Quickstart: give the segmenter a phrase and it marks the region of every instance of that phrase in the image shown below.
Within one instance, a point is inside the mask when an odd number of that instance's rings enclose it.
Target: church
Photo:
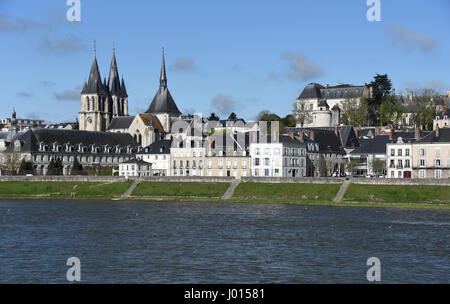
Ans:
[[[162,59],[161,72],[159,82],[159,87],[149,107],[145,113],[139,113],[135,116],[129,116],[128,111],[128,96],[123,77],[120,81],[117,62],[114,48],[113,55],[110,67],[109,79],[102,82],[95,53],[94,54],[94,60],[91,69],[88,82],[85,82],[81,95],[81,100],[79,118],[79,122],[80,130],[119,133],[127,133],[131,135],[142,148],[150,145],[158,139],[164,139],[171,131],[171,127],[174,121],[182,119],[182,115],[175,102],[167,86],[167,79],[164,52],[162,54]]]

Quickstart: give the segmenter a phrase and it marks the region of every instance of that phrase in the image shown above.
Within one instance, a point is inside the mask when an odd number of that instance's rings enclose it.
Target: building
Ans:
[[[140,152],[136,154],[136,158],[151,164],[152,168],[153,174],[159,176],[170,176],[170,153],[172,142],[171,140],[158,140],[150,145],[144,148]]]
[[[171,171],[171,176],[205,176],[204,167],[207,143],[203,140],[186,140],[188,139],[180,140],[176,139],[173,143],[170,151]]]
[[[79,129],[86,131],[107,131],[113,117],[128,116],[128,97],[124,79],[120,81],[115,54],[115,49],[113,49],[113,55],[111,63],[108,82],[106,82],[106,78],[102,81],[97,62],[96,55],[94,52],[94,58],[91,69],[88,82],[85,82],[81,93],[81,99],[79,117]]]
[[[305,177],[307,173],[306,168],[306,145],[292,136],[274,134],[266,138],[257,140],[250,143],[251,169],[252,176],[259,177]]]
[[[214,134],[208,138],[208,145],[207,154],[205,160],[206,172],[206,176],[233,177],[240,179],[243,177],[247,177],[251,175],[251,170],[249,148],[249,139],[250,137],[248,133],[238,133],[237,131],[233,133]]]
[[[16,122],[17,128],[20,130],[24,130],[32,128],[41,127],[45,126],[45,121],[43,120],[29,119],[18,118],[14,118]],[[1,124],[2,124],[5,131],[9,130],[12,126],[12,122],[13,118],[4,118],[2,119],[1,120]],[[15,113],[15,109],[13,112]]]
[[[129,134],[71,130],[55,129],[41,129],[31,129],[27,131],[20,131],[0,132],[0,147],[1,163],[4,164],[6,156],[11,149],[16,156],[16,162],[20,162],[23,159],[32,163],[35,174],[40,175],[46,175],[51,160],[60,159],[62,162],[64,175],[69,175],[75,158],[76,157],[81,165],[95,167],[106,167],[111,168],[116,167],[121,163],[134,158],[135,154],[139,152],[140,147]]]
[[[150,163],[137,159],[132,159],[130,160],[119,164],[119,176],[126,177],[146,177],[153,176],[152,166]]]
[[[387,145],[387,156],[388,171],[387,178],[434,178],[438,179],[445,178],[450,178],[450,128],[440,129],[438,126],[435,131],[427,133],[423,136],[420,132],[420,128],[416,130],[416,134],[417,140],[407,143],[400,139],[392,143]]]
[[[171,130],[172,123],[174,119],[180,119],[181,113],[176,104],[167,86],[167,80],[165,63],[164,50],[163,48],[162,61],[159,89],[158,90],[145,114],[151,114],[156,115],[161,123],[163,128],[166,133],[174,133]]]
[[[433,122],[433,127],[435,131],[436,129],[436,127],[443,128],[449,128],[450,126],[450,108],[444,107],[436,116]]]
[[[146,147],[150,145],[157,140],[162,139],[165,133],[162,125],[156,115],[146,114],[138,114],[135,116],[126,116],[113,118],[108,128],[107,132],[120,133],[127,133],[131,135],[142,147]]]
[[[307,120],[304,125],[310,127],[326,127],[339,125],[341,120],[341,112],[344,102],[348,99],[352,99],[356,107],[361,99],[366,97],[370,97],[371,93],[369,86],[366,84],[360,86],[356,86],[342,83],[336,86],[322,85],[315,83],[309,83],[303,90],[297,100],[297,108],[310,113],[310,119]],[[304,127],[299,125],[298,127]]]

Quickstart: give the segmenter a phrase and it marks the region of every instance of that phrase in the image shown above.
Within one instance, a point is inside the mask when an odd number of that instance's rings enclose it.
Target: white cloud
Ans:
[[[437,47],[437,41],[434,39],[426,35],[421,33],[415,32],[399,25],[394,24],[390,24],[385,26],[385,31],[386,35],[390,38],[393,45],[400,45],[404,49],[408,51],[416,49],[420,49],[422,52],[427,53],[431,51]]]

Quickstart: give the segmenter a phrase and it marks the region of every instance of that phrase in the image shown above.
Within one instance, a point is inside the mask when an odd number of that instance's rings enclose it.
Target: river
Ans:
[[[367,283],[366,273],[369,268],[366,264],[367,258],[376,257],[381,261],[381,283],[450,283],[450,254],[449,243],[450,211],[376,208],[311,206],[275,204],[195,203],[118,201],[24,201],[1,200],[0,205],[0,283],[66,283],[66,260],[71,257],[79,258],[81,265],[81,281],[85,283]]]

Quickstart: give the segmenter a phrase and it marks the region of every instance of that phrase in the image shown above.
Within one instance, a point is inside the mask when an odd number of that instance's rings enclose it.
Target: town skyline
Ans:
[[[367,7],[365,1],[301,3],[283,1],[279,11],[273,4],[261,2],[253,7],[251,3],[239,6],[235,3],[208,5],[202,10],[202,19],[195,11],[200,2],[185,4],[175,1],[162,4],[140,3],[131,8],[122,3],[114,3],[118,8],[110,16],[101,10],[102,3],[82,3],[81,23],[70,23],[65,18],[68,7],[64,2],[45,1],[30,4],[23,1],[3,1],[0,7],[0,37],[8,47],[0,62],[6,72],[1,77],[2,83],[6,83],[2,117],[9,117],[13,106],[22,118],[44,119],[49,122],[74,121],[79,110],[80,94],[84,82],[88,77],[94,53],[94,39],[101,76],[107,78],[113,49],[115,47],[120,76],[124,75],[129,95],[130,114],[145,112],[158,86],[161,47],[165,47],[168,70],[168,85],[182,113],[203,113],[204,117],[213,112],[225,119],[231,111],[248,120],[253,120],[260,111],[266,109],[283,116],[291,113],[293,104],[307,83],[333,84],[344,83],[359,85],[370,82],[376,74],[389,74],[398,93],[406,88],[413,90],[423,87],[433,88],[442,93],[450,89],[447,73],[450,63],[445,55],[450,49],[449,43],[444,39],[450,32],[449,22],[444,13],[449,4],[444,1],[433,1],[433,5],[400,1],[394,4],[382,1],[382,22],[370,22],[366,20]],[[245,21],[246,14],[253,14],[252,23]],[[323,20],[317,19],[312,11],[324,16]],[[266,22],[271,14],[277,22]],[[174,27],[172,18],[180,18]],[[433,19],[419,18],[425,16],[437,16]],[[340,26],[335,29],[331,26],[338,22]],[[182,29],[178,28],[181,23],[187,25]],[[130,29],[134,35],[125,35]],[[120,19],[127,22],[112,22]],[[284,35],[274,35],[278,31]],[[291,12],[286,13],[287,6]]]

